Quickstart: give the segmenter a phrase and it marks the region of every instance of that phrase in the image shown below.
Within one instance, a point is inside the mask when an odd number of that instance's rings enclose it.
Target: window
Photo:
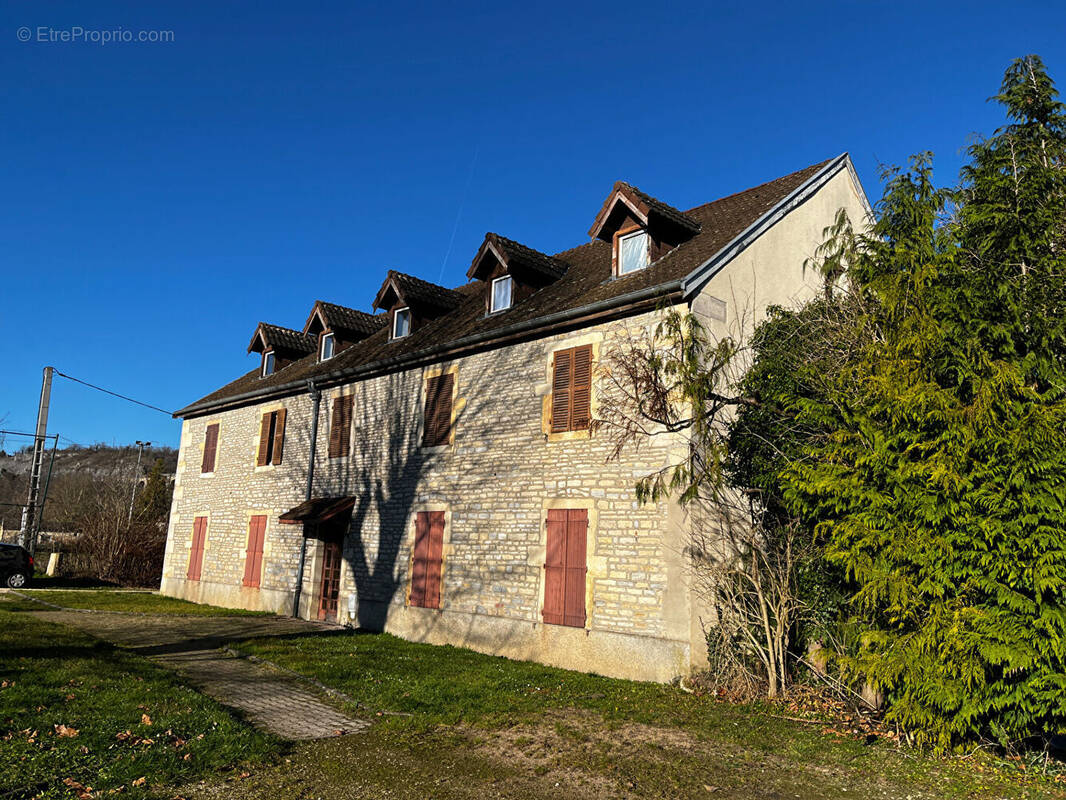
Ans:
[[[257,515],[250,518],[248,540],[246,552],[245,570],[243,580],[243,586],[258,588],[260,586],[265,532],[267,516],[263,515]]]
[[[320,361],[325,361],[330,359],[333,357],[335,344],[333,333],[327,333],[322,336],[320,346]]]
[[[552,433],[589,429],[591,410],[591,379],[592,345],[587,345],[554,352],[550,428]]]
[[[207,426],[205,433],[205,437],[201,471],[202,475],[215,472],[219,432],[219,423],[215,423]]]
[[[648,237],[645,231],[638,231],[618,237],[618,274],[622,275],[642,269],[648,265]]]
[[[416,516],[415,539],[412,558],[409,598],[409,605],[418,607],[440,609],[440,604],[445,513],[441,510],[431,512],[418,512]]]
[[[512,280],[510,276],[505,276],[493,280],[491,288],[492,290],[491,295],[490,314],[507,309],[512,305]]]
[[[546,624],[555,624],[584,628],[586,620],[585,604],[586,588],[586,546],[588,522],[588,513],[586,509],[552,509],[547,512],[547,527],[543,619]]]
[[[405,337],[409,335],[411,331],[411,313],[409,307],[404,307],[394,311],[392,339],[396,339]]]
[[[455,373],[448,373],[426,380],[426,397],[424,411],[424,422],[423,447],[435,447],[449,444],[452,425],[452,399]]]
[[[274,374],[276,361],[274,351],[267,351],[263,353],[262,370],[261,376],[264,377]]]
[[[346,457],[349,455],[352,415],[354,400],[354,396],[348,395],[334,398],[330,431],[329,435],[328,458]]]
[[[201,576],[207,521],[207,517],[200,516],[194,519],[193,533],[187,575],[188,580],[199,581]]]
[[[286,409],[280,409],[275,411],[264,414],[261,421],[261,429],[257,459],[257,466],[276,465],[280,464],[282,460],[286,414]]]

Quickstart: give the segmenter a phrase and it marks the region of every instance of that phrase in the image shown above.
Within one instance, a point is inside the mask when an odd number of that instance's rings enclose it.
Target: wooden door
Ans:
[[[342,555],[341,540],[327,540],[323,542],[322,565],[318,614],[318,620],[336,621],[337,614]]]

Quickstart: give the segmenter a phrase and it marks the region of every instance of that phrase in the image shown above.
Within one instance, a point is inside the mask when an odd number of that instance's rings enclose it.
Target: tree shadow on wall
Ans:
[[[440,447],[423,447],[425,384],[422,369],[392,374],[347,387],[343,393],[354,395],[350,448],[348,458],[328,459],[328,445],[335,393],[323,392],[319,424],[319,455],[316,465],[314,496],[354,496],[355,502],[344,542],[343,559],[349,569],[357,600],[356,626],[366,630],[383,631],[390,607],[405,589],[408,567],[408,540],[415,506],[427,503],[447,503],[453,494],[447,477],[449,462],[456,459],[456,435],[462,436],[463,418],[479,413],[473,406],[482,406],[478,375],[468,368],[458,371],[451,430],[452,445]],[[433,483],[427,483],[426,478],[433,471]]]

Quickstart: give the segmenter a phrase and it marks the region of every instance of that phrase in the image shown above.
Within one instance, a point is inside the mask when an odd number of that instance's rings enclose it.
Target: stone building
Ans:
[[[746,334],[770,304],[793,305],[817,292],[819,278],[803,268],[841,207],[859,222],[870,210],[847,154],[684,212],[617,182],[594,220],[590,242],[551,256],[491,233],[474,256],[468,283],[453,290],[390,270],[370,314],[319,300],[301,330],[260,323],[248,348],[262,359],[255,370],[176,413],[184,420],[161,591],[167,595],[228,606],[298,613],[428,641],[609,675],[663,681],[686,673],[706,659],[700,604],[688,585],[685,560],[686,514],[670,501],[640,506],[634,497],[635,480],[670,463],[679,442],[664,436],[612,460],[610,438],[590,428],[600,393],[595,366],[609,337],[654,324],[664,306],[692,308],[715,336]]]

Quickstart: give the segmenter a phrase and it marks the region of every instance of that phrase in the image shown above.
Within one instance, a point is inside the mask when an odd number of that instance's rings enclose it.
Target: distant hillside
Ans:
[[[88,447],[72,446],[57,451],[52,471],[51,487],[45,513],[44,527],[49,527],[49,521],[70,519],[74,509],[62,508],[63,498],[72,494],[62,490],[74,483],[128,481],[131,487],[134,480],[142,478],[159,458],[164,461],[164,474],[172,476],[176,470],[177,450],[167,447],[146,448],[142,457],[140,475],[135,475],[138,452],[137,446],[115,447],[101,444]],[[11,453],[0,450],[0,505],[0,520],[6,530],[19,527],[21,519],[21,504],[25,503],[33,449],[27,447]],[[42,486],[48,470],[51,453],[50,449],[45,455],[42,477]],[[57,527],[66,527],[57,522]]]

